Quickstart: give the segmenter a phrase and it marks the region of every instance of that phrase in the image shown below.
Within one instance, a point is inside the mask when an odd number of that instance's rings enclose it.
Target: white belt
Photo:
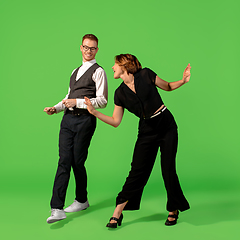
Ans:
[[[155,117],[160,114],[165,110],[166,110],[167,107],[165,105],[160,111],[150,117],[151,118]]]

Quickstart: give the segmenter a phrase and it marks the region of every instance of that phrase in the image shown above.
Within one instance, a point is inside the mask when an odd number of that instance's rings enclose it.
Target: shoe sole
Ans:
[[[52,219],[47,221],[48,225],[49,224],[59,221],[66,219],[66,217],[59,219]]]

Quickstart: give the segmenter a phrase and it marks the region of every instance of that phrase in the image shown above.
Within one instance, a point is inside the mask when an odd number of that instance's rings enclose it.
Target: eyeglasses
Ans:
[[[90,50],[92,52],[96,51],[97,48],[93,47],[89,47],[85,45],[83,45],[83,50],[86,51]]]

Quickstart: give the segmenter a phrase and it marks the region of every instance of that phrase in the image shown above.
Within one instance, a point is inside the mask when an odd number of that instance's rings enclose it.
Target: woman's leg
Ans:
[[[188,209],[189,209],[189,205],[182,191],[178,178],[176,171],[176,166],[175,162],[177,149],[178,139],[177,127],[173,127],[167,132],[160,142],[161,158],[161,165],[163,178],[167,193],[167,209],[170,213],[170,215],[173,215],[176,210],[184,211]]]
[[[127,201],[121,204],[117,205],[114,211],[113,216],[114,217],[118,219],[120,218],[118,217],[120,217],[123,210],[127,203]],[[115,220],[111,220],[110,223],[115,223],[118,221]]]
[[[134,149],[133,160],[131,164],[131,169],[127,178],[123,186],[122,191],[118,195],[116,201],[116,206],[128,201],[127,205],[126,204],[125,210],[138,210],[140,207],[140,203],[143,190],[148,180],[152,170],[155,160],[159,146],[158,146],[156,141],[154,141],[152,136],[145,137],[147,136],[139,136]]]

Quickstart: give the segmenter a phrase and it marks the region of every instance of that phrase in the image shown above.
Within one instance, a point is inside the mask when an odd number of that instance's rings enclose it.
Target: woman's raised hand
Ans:
[[[185,83],[189,82],[190,78],[190,74],[191,76],[190,71],[191,68],[190,63],[189,63],[184,71],[183,76],[183,82]]]
[[[96,110],[95,109],[92,104],[89,98],[85,97],[84,96],[85,102],[84,102],[87,106],[87,110],[90,112],[88,113],[94,114],[92,113]]]

